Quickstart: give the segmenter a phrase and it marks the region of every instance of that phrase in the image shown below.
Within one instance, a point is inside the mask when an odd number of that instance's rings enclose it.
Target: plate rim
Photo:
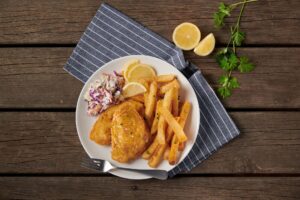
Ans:
[[[180,74],[185,78],[192,90],[192,91],[196,97],[196,100],[197,104],[195,109],[198,110],[199,114],[198,113],[199,122],[197,123],[195,140],[193,141],[191,149],[189,150],[184,158],[182,158],[182,161],[173,166],[174,167],[166,171],[169,172],[183,162],[185,158],[189,155],[192,149],[196,142],[197,135],[199,134],[200,122],[200,112],[199,101],[196,93],[193,87],[187,77],[185,77],[183,73],[180,71],[174,66],[166,61],[156,57],[145,55],[127,55],[129,56],[124,56],[111,60],[100,67],[91,75],[83,85],[81,89],[81,91],[78,97],[76,105],[75,117],[75,121],[77,134],[79,138],[81,146],[82,146],[90,158],[92,156],[91,155],[83,143],[79,132],[78,113],[78,107],[80,103],[81,98],[80,97],[84,96],[84,91],[83,91],[86,85],[94,75],[100,71],[105,67],[113,62],[117,62],[120,60],[133,58],[137,58],[138,59],[142,57],[147,57],[150,59],[159,60],[171,66]],[[154,178],[143,174],[138,174],[141,176],[135,177],[128,177],[128,175],[124,174],[124,171],[120,170],[113,170],[115,171],[110,171],[109,173],[122,178],[134,180],[143,180],[152,178]]]

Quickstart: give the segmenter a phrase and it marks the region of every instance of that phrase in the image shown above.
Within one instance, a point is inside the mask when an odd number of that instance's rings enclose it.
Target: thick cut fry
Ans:
[[[164,94],[169,90],[175,87],[178,88],[180,88],[180,85],[177,79],[174,79],[174,80],[167,84],[162,86],[160,89],[160,95],[163,95]]]
[[[180,113],[180,117],[179,124],[180,124],[183,129],[185,125],[185,124],[191,108],[191,104],[190,103],[186,101],[183,105]],[[185,142],[180,142],[179,145],[178,149],[180,150],[178,151],[183,151],[185,147]]]
[[[176,76],[172,74],[167,74],[169,75],[160,75],[156,77],[156,81],[159,83],[166,83],[171,81],[175,79]]]
[[[172,105],[172,100],[174,95],[175,89],[176,88],[172,88],[168,91],[167,91],[164,97],[163,102],[163,107],[170,111],[171,111]]]
[[[183,151],[185,147],[185,142],[180,142],[179,145],[178,149],[179,151]]]
[[[167,128],[166,135],[166,140],[168,144],[170,142],[172,138],[174,133],[171,127],[169,125]]]
[[[178,150],[179,144],[179,143],[178,139],[176,135],[174,135],[172,139],[172,142],[169,154],[168,159],[170,165],[174,165],[176,163]]]
[[[163,157],[164,160],[168,160],[170,148],[171,147],[167,146],[165,151]]]
[[[174,132],[173,131],[171,127],[169,126],[168,126],[166,134],[166,140],[168,144],[169,144],[173,137]],[[175,117],[176,121],[180,122],[179,121],[180,117],[176,117],[176,119]]]
[[[146,108],[148,98],[149,92],[145,92],[143,97],[144,99],[144,105]]]
[[[172,115],[170,111],[163,107],[162,107],[160,111],[161,114],[164,118],[168,124],[172,129],[176,135],[179,141],[179,142],[183,142],[187,140],[186,134],[184,132],[182,127],[181,126]]]
[[[139,102],[144,103],[144,95],[142,94],[138,94],[140,95],[137,95],[129,98],[131,99]]]
[[[166,143],[165,138],[165,133],[167,125],[163,116],[160,115],[159,117],[158,126],[157,138],[159,143],[163,145],[164,144]],[[163,107],[168,110],[170,110],[171,109],[172,101],[174,90],[174,88],[172,88],[168,91],[167,91],[164,97],[163,102]]]
[[[153,168],[156,168],[160,163],[162,160],[163,155],[165,150],[167,146],[168,145],[159,145],[156,149],[154,153],[151,157],[148,162],[148,165]]]
[[[159,144],[157,140],[155,138],[153,142],[150,146],[149,146],[147,150],[143,152],[145,153],[142,154],[142,158],[147,160],[151,157],[158,146]]]
[[[156,133],[158,128],[159,114],[159,110],[162,106],[163,102],[164,101],[161,100],[157,101],[156,110],[155,116],[151,127],[151,133],[152,135]]]
[[[164,145],[166,143],[165,138],[166,125],[164,117],[161,114],[159,117],[158,126],[157,137],[158,143]]]
[[[187,101],[185,101],[181,109],[179,117],[180,117],[179,123],[183,126],[181,127],[184,127],[186,121],[189,114],[191,108],[191,104]]]
[[[178,116],[179,108],[179,89],[175,87],[174,89],[172,103],[172,113],[174,116]]]
[[[147,96],[147,100],[145,106],[145,116],[148,123],[150,125],[152,124],[154,112],[156,102],[157,94],[157,84],[154,80],[150,85],[149,94]]]

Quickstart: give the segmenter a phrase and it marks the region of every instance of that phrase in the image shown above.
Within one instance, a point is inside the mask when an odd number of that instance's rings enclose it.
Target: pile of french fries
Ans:
[[[140,82],[147,88],[147,92],[143,96],[139,95],[132,98],[145,104],[145,118],[151,130],[152,142],[142,155],[142,158],[148,160],[148,165],[153,168],[155,168],[161,163],[163,159],[168,160],[170,165],[175,165],[178,161],[180,152],[184,150],[187,137],[184,131],[184,127],[191,108],[189,101],[184,101],[181,107],[179,101],[180,85],[175,75],[172,74],[168,75],[160,75],[155,78],[155,80],[141,80]]]

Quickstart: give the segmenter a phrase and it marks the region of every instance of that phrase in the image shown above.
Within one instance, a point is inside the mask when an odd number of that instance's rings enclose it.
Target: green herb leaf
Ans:
[[[254,67],[255,66],[251,63],[250,63],[248,58],[244,56],[243,56],[241,57],[240,58],[240,62],[238,68],[239,71],[243,73],[248,72],[249,72],[253,71]]]
[[[234,33],[233,31],[232,37],[232,41],[235,45],[236,46],[241,46],[241,45],[245,38],[245,33],[240,31],[238,28]]]
[[[218,93],[223,97],[221,98],[225,98],[231,96],[231,90],[229,88],[225,87],[221,87],[219,88],[218,89]]]
[[[224,70],[228,71],[232,70],[236,68],[238,64],[238,57],[231,51],[227,51],[227,53],[221,52],[218,53],[216,59],[220,67]]]
[[[225,86],[228,84],[229,77],[226,75],[222,75],[219,79],[219,81],[218,81],[220,85]]]
[[[217,12],[218,13],[214,13],[213,17],[214,21],[214,24],[216,28],[220,28],[220,27],[224,26],[224,19],[225,15],[221,13]]]
[[[231,8],[231,7],[226,5],[222,2],[221,2],[218,8],[218,11],[213,15],[215,27],[219,28],[223,26],[224,26],[224,20],[226,16],[230,16],[230,13],[232,9]]]
[[[228,58],[230,67],[230,68],[228,69],[233,70],[237,67],[238,63],[238,58],[235,53],[231,52],[229,56],[229,60]]]
[[[237,78],[233,77],[230,77],[230,78],[227,85],[228,88],[233,89],[240,87],[239,82],[238,84]]]
[[[220,10],[217,12],[224,13],[225,16],[230,16],[231,9],[230,6],[225,5],[222,1],[219,5],[218,9]]]

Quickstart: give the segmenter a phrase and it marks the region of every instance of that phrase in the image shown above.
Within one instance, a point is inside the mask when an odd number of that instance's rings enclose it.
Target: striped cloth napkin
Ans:
[[[102,4],[94,17],[82,36],[67,62],[64,69],[82,82],[86,82],[89,77],[100,67],[111,60],[128,55],[135,55],[139,54],[153,56],[164,60],[171,64],[181,71],[188,79],[196,92],[201,110],[200,115],[200,129],[195,143],[187,157],[172,170],[169,173],[170,178],[180,172],[187,172],[209,157],[215,151],[240,134],[236,126],[203,76],[197,67],[185,60],[182,51],[171,43],[107,4]]]

